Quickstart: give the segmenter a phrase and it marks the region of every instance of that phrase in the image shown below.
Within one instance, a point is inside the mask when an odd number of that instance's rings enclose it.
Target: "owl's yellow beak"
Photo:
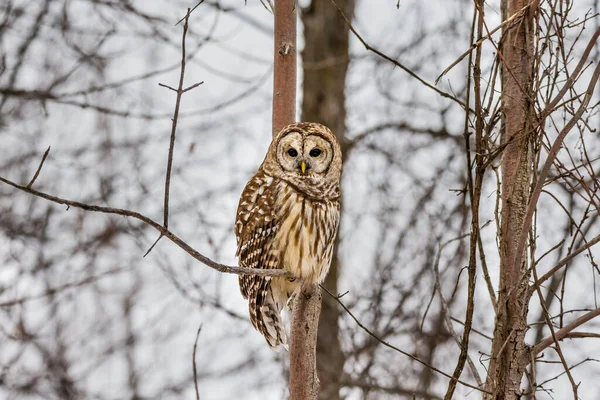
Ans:
[[[306,165],[305,161],[302,161],[301,164],[301,168],[302,174],[305,174],[306,169]]]

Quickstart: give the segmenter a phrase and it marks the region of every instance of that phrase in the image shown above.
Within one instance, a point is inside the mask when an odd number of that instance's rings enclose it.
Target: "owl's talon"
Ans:
[[[290,310],[293,309],[294,302],[297,294],[296,292],[293,292],[289,297],[286,303],[286,305]]]

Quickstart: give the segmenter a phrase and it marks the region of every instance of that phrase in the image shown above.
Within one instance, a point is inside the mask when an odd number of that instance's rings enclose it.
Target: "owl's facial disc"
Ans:
[[[333,149],[330,143],[320,136],[315,135],[311,135],[304,137],[299,132],[291,132],[280,139],[277,148],[277,157],[279,164],[286,173],[297,176],[323,175],[327,170],[333,158]]]

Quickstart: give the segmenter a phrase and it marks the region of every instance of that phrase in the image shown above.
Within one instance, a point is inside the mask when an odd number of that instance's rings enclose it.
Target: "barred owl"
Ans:
[[[342,163],[341,148],[334,134],[325,126],[315,123],[296,123],[285,127],[273,140],[259,169],[246,185],[239,202],[235,227],[239,265],[251,268],[284,269],[292,273],[294,278],[239,275],[240,292],[249,303],[249,313],[253,325],[265,338],[272,348],[288,342],[281,318],[281,313],[303,282],[322,283],[329,269],[340,215],[340,179]]]

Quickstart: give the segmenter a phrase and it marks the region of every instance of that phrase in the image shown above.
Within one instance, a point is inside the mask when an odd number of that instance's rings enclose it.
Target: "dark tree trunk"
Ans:
[[[329,1],[313,1],[310,6],[302,10],[301,17],[304,27],[305,46],[302,52],[304,78],[303,85],[302,120],[322,123],[333,130],[345,151],[346,118],[345,95],[346,74],[349,62],[349,28],[334,6]],[[329,296],[324,296],[320,318],[317,347],[317,371],[321,383],[319,399],[338,400],[340,385],[345,359],[340,343],[338,322],[339,314],[337,305]],[[336,250],[333,258],[331,268],[324,284],[330,292],[337,294],[338,290],[337,283],[340,266]],[[336,1],[348,18],[352,19],[356,2],[355,0],[340,0]]]

